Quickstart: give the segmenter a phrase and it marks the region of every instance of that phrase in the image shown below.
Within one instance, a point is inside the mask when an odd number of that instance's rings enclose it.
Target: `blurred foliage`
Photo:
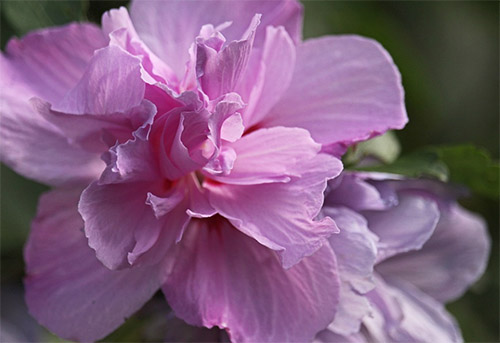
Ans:
[[[500,167],[498,162],[494,162],[486,151],[470,145],[458,145],[456,146],[436,146],[424,148],[400,158],[391,163],[383,165],[374,165],[357,168],[354,168],[358,170],[383,172],[399,174],[414,178],[425,177],[435,178],[441,181],[464,185],[470,190],[475,193],[495,200],[499,198],[499,177]],[[370,146],[371,140],[364,144]],[[372,150],[365,148],[365,151],[372,152]],[[375,148],[381,144],[376,143]],[[380,149],[375,152],[379,153]]]
[[[2,19],[8,22],[10,29],[18,35],[23,35],[32,30],[51,26],[62,25],[72,21],[77,21],[86,19],[86,14],[88,6],[88,2],[83,0],[71,0],[65,1],[61,0],[57,1],[51,0],[37,0],[35,1],[2,1],[1,5]]]
[[[395,161],[399,151],[391,134],[369,144],[361,143],[350,154],[348,163],[353,164],[371,154],[390,168],[398,167],[399,171],[407,175],[428,175],[466,184],[477,193],[461,202],[464,206],[484,216],[488,222],[492,240],[492,253],[487,271],[484,276],[464,297],[448,306],[459,322],[466,341],[485,342],[500,341],[499,329],[498,167],[488,157],[498,159],[499,95],[499,2],[449,1],[305,1],[305,38],[329,34],[358,34],[376,39],[389,51],[402,74],[410,122],[404,130],[397,133],[401,146],[403,157]],[[22,327],[26,341],[61,341],[40,328],[28,314],[21,296],[23,271],[22,248],[28,234],[30,222],[35,214],[38,197],[47,187],[25,179],[2,165],[0,176],[1,202],[0,215],[2,272],[1,276],[2,320]],[[46,1],[9,0],[0,2],[0,33],[2,49],[10,37],[23,35],[30,30],[75,21],[89,20],[98,23],[105,10],[125,5],[129,1],[71,0]],[[168,309],[158,307],[166,306],[159,294],[105,341],[155,341],[140,327],[147,324],[155,326],[147,330],[162,337]],[[422,147],[447,144],[433,149]],[[455,148],[449,144],[462,144]]]

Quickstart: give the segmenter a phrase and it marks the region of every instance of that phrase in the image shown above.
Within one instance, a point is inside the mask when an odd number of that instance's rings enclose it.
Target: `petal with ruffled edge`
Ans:
[[[406,283],[400,283],[394,284],[386,283],[378,277],[376,289],[369,294],[374,310],[372,316],[365,318],[364,325],[370,337],[369,341],[386,342],[462,342],[461,334],[455,320],[446,310],[443,305],[411,285]]]
[[[420,250],[398,255],[385,261],[377,266],[377,270],[380,274],[388,279],[405,280],[439,301],[448,302],[462,295],[467,288],[482,275],[486,267],[490,248],[490,243],[484,219],[464,209],[455,203],[440,207],[441,217],[433,234]]]
[[[195,221],[187,230],[183,239],[176,247],[175,261],[166,281],[162,288],[169,303],[176,315],[193,325],[210,327],[217,326],[227,330],[231,339],[238,342],[259,342],[310,341],[318,331],[324,328],[333,318],[337,304],[339,283],[336,269],[335,256],[329,246],[325,246],[316,253],[288,270],[283,269],[275,253],[240,232],[219,216],[210,220],[205,219]]]
[[[358,332],[363,318],[369,314],[371,309],[366,294],[375,287],[373,279],[373,272],[377,254],[377,237],[369,231],[367,221],[359,214],[345,207],[323,207],[322,214],[331,217],[339,227],[340,233],[330,236],[329,241],[336,255],[341,283],[340,296],[338,311],[333,322],[329,325],[328,329],[338,334],[347,336]]]
[[[368,221],[369,229],[379,237],[378,250],[378,262],[382,261],[392,256],[406,252],[420,249],[433,233],[439,218],[439,210],[437,204],[433,200],[418,194],[406,193],[402,192],[398,194],[399,198],[399,204],[385,211],[363,211],[362,214]]]
[[[120,47],[131,54],[140,58],[143,71],[143,79],[150,84],[157,82],[169,83],[178,81],[173,71],[144,44],[138,35],[133,25],[128,12],[124,6],[118,9],[113,9],[103,14],[102,21],[103,32],[110,36],[110,45],[115,45]]]
[[[355,36],[336,36],[309,40],[297,46],[297,56],[294,75],[288,89],[279,102],[264,119],[263,126],[278,126],[301,127],[308,130],[316,141],[324,145],[339,144],[343,147],[350,144],[367,139],[391,129],[401,129],[407,121],[400,75],[388,53],[375,41]]]
[[[307,166],[303,166],[303,161],[311,160],[319,153],[321,146],[313,141],[309,133],[305,130],[298,128],[294,128],[274,127],[276,128],[261,129],[248,134],[233,143],[227,143],[226,146],[234,150],[236,158],[232,167],[228,175],[210,175],[209,177],[220,182],[230,184],[257,184],[277,182],[289,182],[292,177],[298,177],[307,171]]]
[[[162,60],[167,62],[180,79],[184,73],[185,64],[189,58],[188,50],[203,25],[210,24],[216,26],[232,20],[232,25],[223,31],[228,41],[239,40],[244,34],[252,17],[258,13],[262,14],[262,28],[269,25],[278,26],[283,25],[295,42],[300,41],[302,26],[302,6],[296,1],[170,1],[164,2],[144,1],[132,1],[131,10],[131,15],[133,23],[140,37]],[[258,30],[255,39],[255,45],[262,45],[264,30]]]
[[[89,244],[96,252],[97,258],[110,269],[121,269],[140,262],[149,264],[158,262],[181,234],[189,218],[186,212],[189,206],[184,183],[180,181],[175,185],[161,178],[156,162],[152,155],[148,142],[137,139],[118,146],[111,150],[107,160],[109,164],[100,180],[92,183],[83,191],[79,205],[79,211],[85,223],[85,234],[89,240]]]
[[[208,37],[198,36],[196,46],[196,74],[203,92],[208,95],[211,99],[215,99],[234,90],[245,70],[251,53],[256,30],[260,22],[261,14],[256,14],[252,19],[249,25],[248,29],[240,40],[230,42],[227,46],[220,48],[223,42],[220,38],[216,37],[218,42],[214,48],[212,43],[213,39],[212,35],[218,32],[205,25],[202,29],[202,34],[206,28],[213,33]]]
[[[82,231],[83,223],[77,211],[77,205],[79,190],[57,190],[42,196],[37,217],[34,222],[28,243],[25,249],[25,258],[27,266],[27,276],[25,280],[26,299],[30,312],[42,324],[59,336],[69,340],[82,341],[94,341],[104,337],[123,323],[125,319],[139,309],[160,287],[163,270],[160,266],[141,267],[122,271],[111,271],[105,267],[96,259],[94,251],[89,247]]]
[[[255,185],[238,185],[222,184],[217,182],[205,181],[204,186],[209,192],[208,196],[211,204],[217,211],[241,231],[250,236],[269,248],[278,251],[284,267],[289,268],[306,256],[310,255],[320,248],[326,238],[338,230],[333,221],[327,217],[320,220],[314,220],[321,208],[327,179],[337,176],[342,168],[341,162],[334,157],[324,154],[320,154],[309,160],[302,161],[303,170],[300,177],[294,177],[289,183],[275,183]]]

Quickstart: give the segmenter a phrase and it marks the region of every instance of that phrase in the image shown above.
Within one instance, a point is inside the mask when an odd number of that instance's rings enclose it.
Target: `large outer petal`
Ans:
[[[19,98],[28,99],[32,96],[38,96],[49,102],[58,102],[71,89],[76,85],[82,76],[95,50],[102,48],[107,44],[107,40],[98,27],[92,24],[77,24],[73,23],[62,27],[39,30],[31,33],[19,40],[15,38],[8,42],[5,57],[9,64],[9,68],[16,71],[11,79],[11,83],[25,85],[31,90],[30,94],[19,94]],[[2,88],[7,77],[2,70]]]
[[[125,319],[139,309],[156,291],[160,287],[162,270],[158,265],[144,268],[136,268],[123,271],[111,271],[103,266],[96,258],[94,252],[89,247],[82,231],[83,223],[77,211],[78,190],[59,190],[48,193],[42,197],[37,217],[33,223],[32,231],[24,253],[27,266],[27,275],[25,282],[27,303],[30,311],[39,322],[61,337],[71,340],[92,341],[102,338],[123,323]]]
[[[185,64],[189,60],[188,50],[203,25],[210,24],[216,26],[228,21],[233,21],[232,25],[224,30],[224,34],[229,41],[237,40],[242,37],[252,17],[257,13],[262,14],[262,28],[271,25],[278,26],[283,24],[295,42],[300,41],[302,26],[302,7],[297,1],[146,1],[133,1],[131,8],[131,14],[132,20],[140,37],[160,58],[169,64],[179,77],[183,75]],[[259,30],[256,35],[256,44],[261,46],[265,30]]]
[[[187,231],[183,239],[178,245],[174,265],[163,288],[166,297],[175,314],[192,325],[215,326],[226,328],[232,340],[236,342],[277,342],[292,341],[301,342],[310,341],[317,332],[325,327],[333,318],[338,298],[338,279],[336,269],[335,257],[330,247],[325,246],[315,254],[288,270],[282,268],[277,257],[273,252],[241,233],[220,217],[210,221],[206,220],[196,222]]]
[[[341,164],[339,160],[325,154],[319,154],[314,158],[303,161],[304,173],[299,177],[294,177],[289,183],[277,183],[254,185],[232,185],[209,182],[205,182],[204,186],[209,192],[209,198],[211,205],[241,231],[255,239],[262,244],[274,250],[279,251],[284,267],[288,268],[300,261],[303,257],[311,255],[323,244],[325,238],[337,230],[335,225],[329,217],[321,220],[313,220],[318,214],[323,202],[323,192],[326,186],[327,179],[338,175],[341,170]]]
[[[445,343],[462,341],[459,329],[454,319],[439,302],[407,283],[389,284],[378,278],[376,288],[369,296],[374,308],[373,316],[365,318],[364,324],[370,337],[369,341],[384,342],[439,342]]]
[[[440,208],[441,216],[434,233],[420,250],[399,255],[385,261],[377,266],[377,271],[387,279],[401,279],[410,283],[439,301],[447,302],[461,296],[470,285],[484,272],[488,259],[490,243],[484,220],[456,204],[450,204],[449,207]]]
[[[316,141],[325,145],[340,143],[344,145],[363,140],[384,132],[389,129],[401,129],[407,121],[400,75],[388,53],[375,41],[355,36],[336,36],[309,40],[298,46],[294,75],[288,89],[279,102],[264,119],[264,125],[269,126],[281,125],[295,127],[302,127],[310,131]]]
[[[406,193],[399,193],[399,205],[384,211],[365,211],[361,213],[368,219],[368,226],[380,239],[378,246],[378,261],[382,261],[392,256],[414,250],[420,249],[433,233],[439,218],[439,212],[438,207],[434,200],[430,199],[419,194]]]
[[[98,177],[106,165],[100,160],[99,155],[85,150],[78,145],[69,143],[67,139],[60,130],[48,122],[39,114],[33,108],[29,102],[19,98],[19,92],[24,90],[19,87],[10,88],[10,86],[3,87],[0,91],[0,160],[20,174],[24,176],[49,185],[56,186],[67,184],[87,184]]]
[[[98,176],[104,165],[98,155],[84,151],[78,146],[70,144],[62,132],[35,112],[27,100],[34,96],[38,96],[50,101],[58,102],[78,81],[84,73],[85,69],[95,50],[100,48],[106,44],[106,40],[98,28],[89,24],[73,24],[58,28],[40,30],[30,34],[20,40],[14,39],[9,42],[6,54],[0,55],[0,69],[2,76],[0,80],[0,123],[1,159],[20,174],[51,185],[58,185],[72,183],[87,183]]]

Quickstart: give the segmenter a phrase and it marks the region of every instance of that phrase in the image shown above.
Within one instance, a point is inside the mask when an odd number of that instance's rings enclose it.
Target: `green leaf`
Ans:
[[[349,149],[343,159],[344,164],[349,165],[355,165],[366,157],[373,157],[386,164],[394,162],[399,156],[401,148],[398,139],[393,131],[389,131],[382,135],[360,143]]]
[[[22,0],[18,1],[1,1],[2,19],[7,22],[6,25],[12,29],[16,35],[21,36],[32,30],[51,26],[62,25],[74,21],[84,20],[88,5],[88,1],[84,0],[63,0],[55,1],[45,0],[27,1]]]
[[[448,181],[466,186],[475,193],[491,198],[496,199],[499,197],[499,179],[500,167],[498,162],[494,162],[485,150],[469,145],[460,145],[456,146],[444,146],[428,147],[402,157],[390,164],[358,167],[352,169],[367,171],[385,172],[403,175],[413,178],[426,177],[434,178],[444,182]]]
[[[476,193],[496,200],[499,196],[499,181],[500,165],[492,160],[488,153],[484,150],[470,145],[461,145],[459,146],[445,146],[434,149],[442,162],[447,165],[450,173],[450,181],[465,185],[470,189]]]
[[[449,174],[447,166],[441,161],[436,153],[431,151],[419,151],[417,152],[403,156],[391,164],[370,166],[355,168],[356,170],[381,172],[397,174],[403,175],[412,178],[428,177],[437,179],[446,183]]]

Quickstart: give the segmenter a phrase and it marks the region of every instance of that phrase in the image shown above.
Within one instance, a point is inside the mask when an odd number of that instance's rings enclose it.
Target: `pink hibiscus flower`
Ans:
[[[176,315],[193,325],[225,328],[233,341],[308,341],[333,320],[339,302],[340,284],[335,252],[326,240],[339,229],[330,217],[318,218],[327,181],[338,175],[343,167],[338,157],[349,145],[403,125],[407,122],[399,73],[387,53],[375,41],[353,36],[336,36],[301,42],[302,8],[294,1],[189,2],[133,1],[130,18],[125,7],[103,15],[102,29],[90,24],[72,24],[63,27],[40,30],[9,42],[6,53],[1,55],[2,87],[1,159],[19,173],[57,188],[42,197],[25,252],[27,267],[26,288],[29,310],[41,323],[60,336],[71,340],[96,340],[110,333],[147,301],[160,287]]]

